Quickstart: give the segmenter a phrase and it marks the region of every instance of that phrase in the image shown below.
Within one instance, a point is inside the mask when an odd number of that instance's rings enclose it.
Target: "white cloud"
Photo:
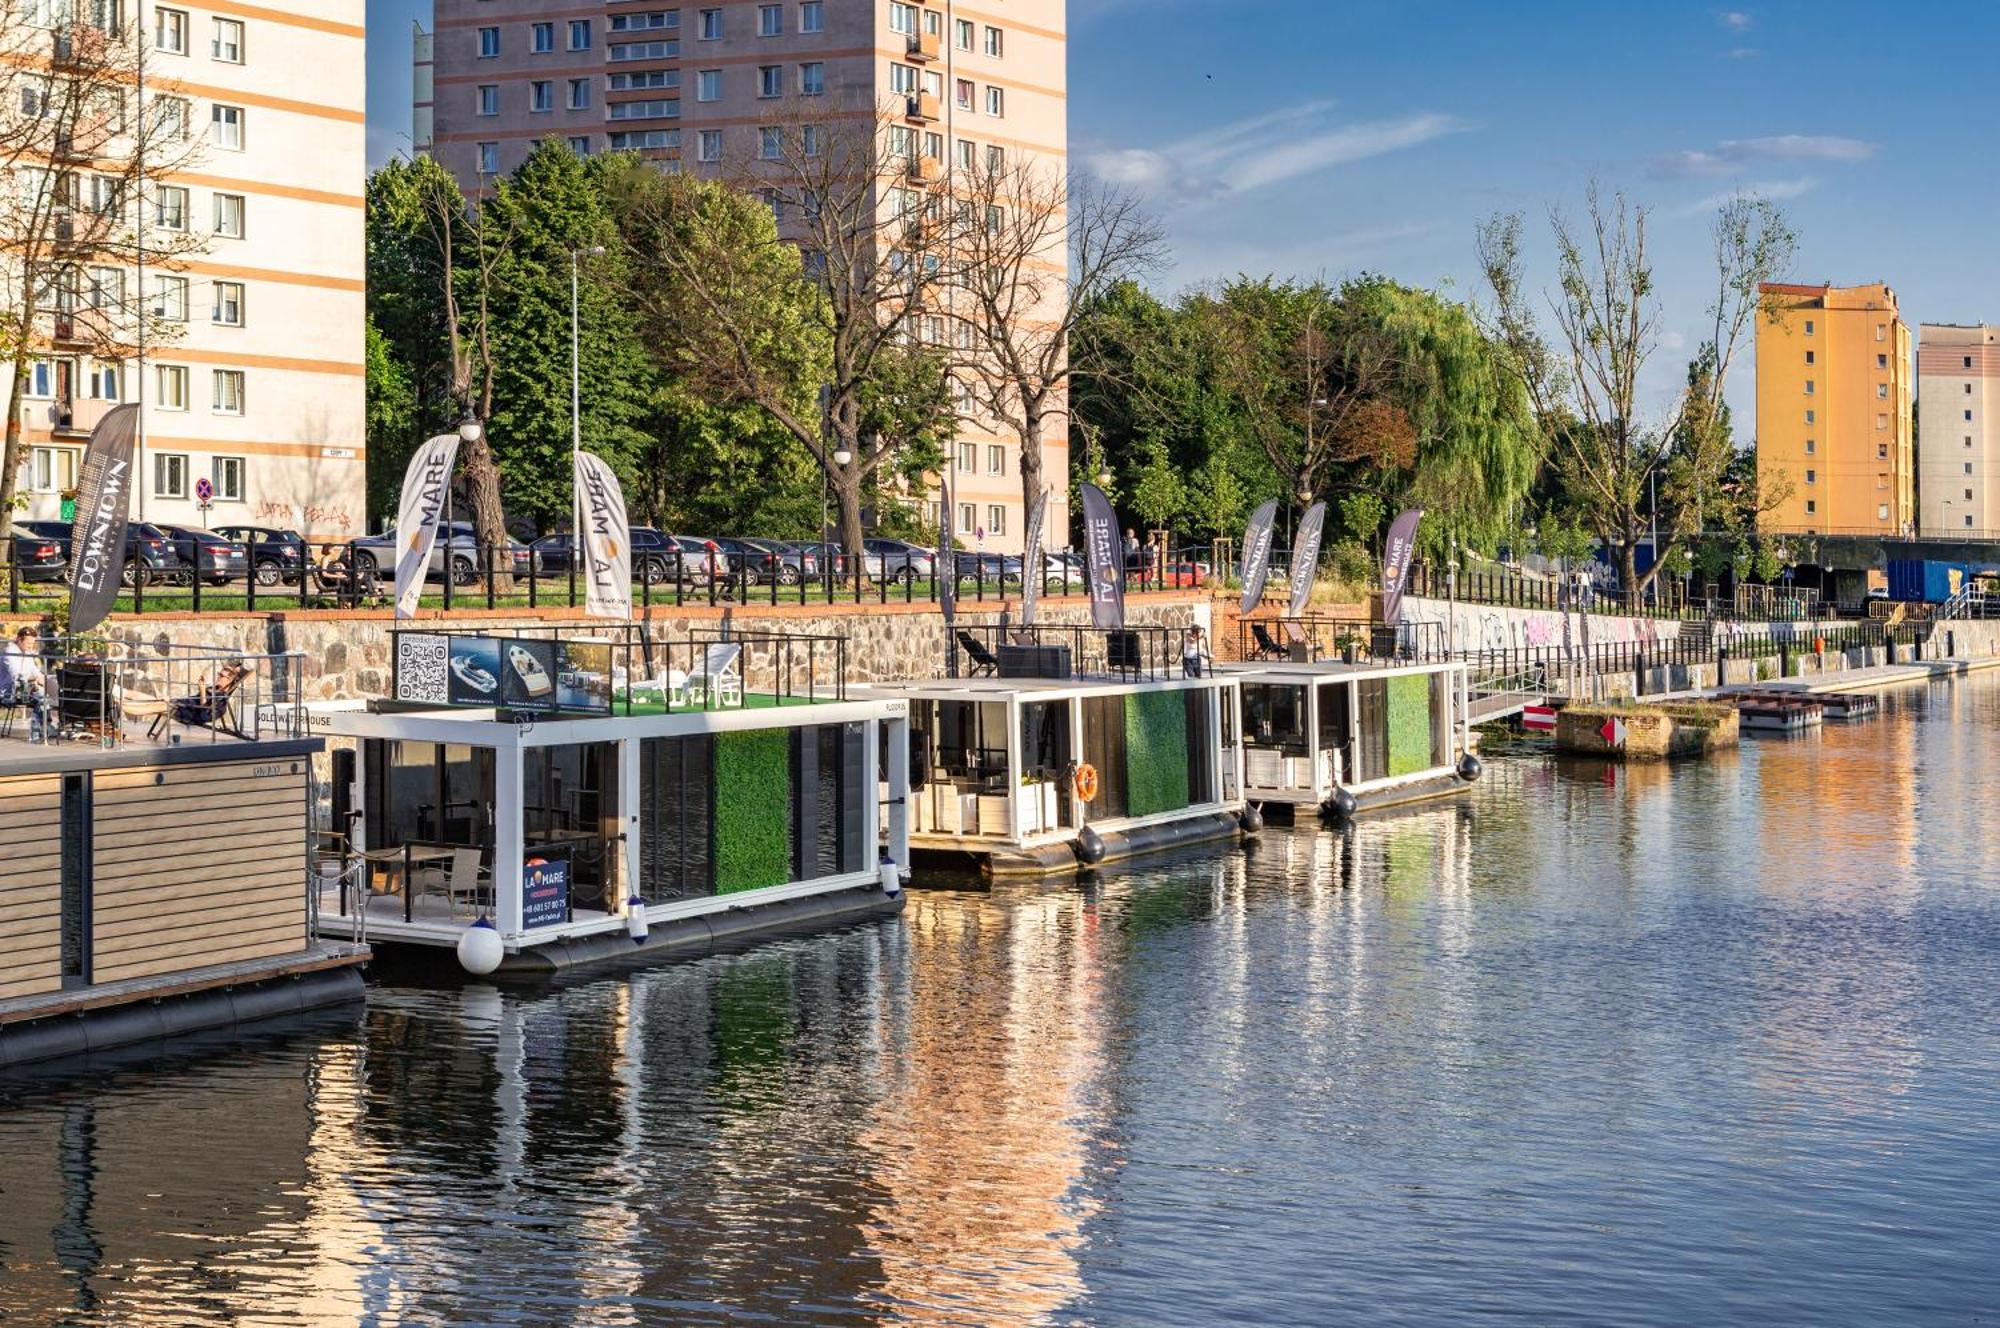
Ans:
[[[1754,195],[1773,202],[1783,201],[1801,196],[1818,187],[1819,181],[1811,176],[1801,178],[1773,180],[1750,183],[1740,188],[1708,195],[1675,210],[1677,214],[1689,216],[1711,214],[1734,198]]]
[[[1726,10],[1720,12],[1718,16],[1720,22],[1731,31],[1740,32],[1745,31],[1752,27],[1754,19],[1748,12],[1737,10]]]
[[[1740,46],[1731,48],[1724,53],[1725,58],[1733,60],[1744,60],[1758,57],[1762,53],[1756,48]]]
[[[1841,136],[1790,134],[1723,141],[1711,149],[1690,149],[1666,154],[1653,161],[1653,174],[1666,178],[1725,177],[1761,164],[1811,160],[1848,163],[1864,160],[1875,155],[1877,144]]]
[[[1338,125],[1325,123],[1333,103],[1315,100],[1236,121],[1158,148],[1106,148],[1083,153],[1088,168],[1105,181],[1147,194],[1170,194],[1199,199],[1260,189],[1348,163],[1409,148],[1469,127],[1454,117],[1433,113]]]

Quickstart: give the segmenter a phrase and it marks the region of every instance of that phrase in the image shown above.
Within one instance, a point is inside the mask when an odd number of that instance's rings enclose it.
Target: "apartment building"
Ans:
[[[142,402],[141,476],[134,495],[135,516],[194,525],[270,525],[325,539],[361,533],[365,521],[364,0],[316,0],[309,6],[248,5],[232,0],[99,0],[92,21],[131,26],[146,49],[125,100],[171,116],[185,142],[170,171],[121,200],[140,248],[116,269],[79,254],[80,282],[68,280],[45,325],[46,352],[34,361],[20,409],[28,450],[19,479],[29,517],[57,518],[92,428],[113,405]],[[80,289],[86,302],[129,306],[124,344],[82,338],[65,302]],[[90,163],[56,164],[88,184]]]
[[[1922,324],[1917,359],[1918,408],[1917,491],[1920,530],[1925,534],[1948,535],[1970,531],[1988,532],[2000,527],[2000,327],[1985,325]]]
[[[1756,447],[1760,485],[1768,492],[1789,488],[1783,500],[1762,519],[1766,530],[1901,535],[1916,529],[1911,338],[1890,286],[1877,283],[1849,287],[1768,283],[1759,288],[1765,306],[1756,326]]]
[[[578,152],[634,151],[673,171],[715,171],[758,158],[760,134],[828,107],[828,116],[888,113],[889,150],[910,155],[912,184],[949,190],[956,171],[1026,156],[1060,172],[1067,160],[1065,0],[934,0],[930,5],[887,0],[750,0],[674,6],[651,0],[436,0],[433,31],[413,37],[413,83],[418,140],[472,192],[517,167],[538,140],[561,136]],[[948,478],[956,530],[968,546],[1018,552],[1025,534],[1017,439],[1003,426],[973,416],[950,449]],[[1043,454],[1050,495],[1048,545],[1065,543],[1068,448],[1060,413]],[[928,500],[933,520],[944,498],[935,486]],[[1048,261],[1066,260],[1058,235]],[[926,335],[949,317],[925,319]]]

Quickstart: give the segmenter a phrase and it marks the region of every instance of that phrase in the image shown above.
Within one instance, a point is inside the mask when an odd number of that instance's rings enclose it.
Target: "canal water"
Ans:
[[[1977,681],[1895,693],[1880,720],[1803,739],[1756,741],[1710,764],[1629,770],[1527,754],[1494,758],[1470,802],[1336,832],[1274,830],[1260,845],[1071,885],[914,894],[902,919],[741,955],[539,990],[375,988],[366,1011],[261,1038],[221,1040],[160,1059],[0,1086],[0,1322],[11,1324],[1448,1324],[1496,1320],[1603,1325],[1973,1323],[2000,1300],[2000,866],[1989,799],[2000,785],[2000,685]]]

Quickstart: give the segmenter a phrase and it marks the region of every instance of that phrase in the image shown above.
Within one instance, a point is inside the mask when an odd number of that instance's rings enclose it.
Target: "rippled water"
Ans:
[[[1068,886],[915,895],[901,920],[723,959],[527,993],[377,988],[365,1013],[126,1066],[0,1086],[0,1321],[91,1324],[398,1323],[1433,1324],[1496,1319],[1587,1324],[1985,1322],[2000,1298],[2000,890],[1988,799],[2000,781],[2000,683],[1900,693],[1881,720],[1668,771],[1498,758],[1470,805],[1366,824],[1350,835],[1275,831],[1257,848]]]

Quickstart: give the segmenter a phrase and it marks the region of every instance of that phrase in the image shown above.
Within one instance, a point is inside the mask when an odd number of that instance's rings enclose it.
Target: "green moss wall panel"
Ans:
[[[718,734],[714,740],[714,825],[716,894],[723,894],[785,884],[791,881],[791,822],[795,800],[792,788],[790,733],[786,729]]]
[[[1414,773],[1431,768],[1431,730],[1430,677],[1422,674],[1392,676],[1387,681],[1388,774],[1392,777]]]
[[[1138,692],[1125,697],[1128,815],[1136,817],[1183,809],[1189,805],[1187,740],[1185,703],[1180,692]]]

